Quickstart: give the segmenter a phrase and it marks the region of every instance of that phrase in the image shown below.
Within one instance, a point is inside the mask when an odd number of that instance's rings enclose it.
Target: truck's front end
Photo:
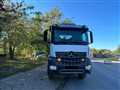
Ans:
[[[55,74],[78,74],[80,78],[85,78],[86,74],[91,72],[92,64],[91,66],[90,54],[90,50],[88,45],[93,42],[92,33],[92,32],[88,30],[88,28],[84,26],[68,25],[56,25],[51,27],[49,31],[49,35],[47,30],[46,32],[45,30],[44,35],[44,40],[47,41],[49,36],[49,46],[50,50],[48,60],[48,76],[49,78],[53,78]]]

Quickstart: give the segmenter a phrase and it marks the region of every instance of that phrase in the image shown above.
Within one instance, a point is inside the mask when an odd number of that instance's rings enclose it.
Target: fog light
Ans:
[[[50,70],[56,70],[58,68],[55,66],[49,66]]]
[[[85,66],[86,71],[87,70],[90,70],[91,69],[91,65],[89,65]]]

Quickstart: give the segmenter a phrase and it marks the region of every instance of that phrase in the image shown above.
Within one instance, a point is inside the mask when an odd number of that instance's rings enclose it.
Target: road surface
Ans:
[[[94,63],[93,66],[93,70],[91,75],[90,75],[84,80],[83,81],[78,79],[79,78],[73,78],[73,77],[68,79],[67,81],[66,79],[66,83],[63,90],[120,90],[120,64],[112,63],[108,64],[110,63],[102,64],[104,63]]]
[[[120,63],[105,63],[98,62],[100,63],[93,63],[93,70],[91,75],[90,76],[89,74],[85,80],[81,80],[76,77],[78,76],[71,76],[67,78],[62,79],[62,78],[57,79],[50,81],[47,77],[46,70],[45,66],[37,68],[31,71],[23,73],[18,74],[4,79],[0,80],[0,90],[120,90]]]

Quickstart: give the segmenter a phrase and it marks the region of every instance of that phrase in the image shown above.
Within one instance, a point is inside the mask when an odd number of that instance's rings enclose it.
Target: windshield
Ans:
[[[54,39],[53,37],[54,41],[53,39],[54,42],[63,43],[80,43],[78,44],[83,43],[88,43],[88,37],[87,33],[83,33],[79,31],[81,30],[76,31],[78,30],[54,30]]]

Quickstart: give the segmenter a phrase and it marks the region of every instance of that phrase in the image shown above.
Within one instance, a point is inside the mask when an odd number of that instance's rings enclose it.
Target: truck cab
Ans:
[[[90,53],[91,51],[89,47],[89,44],[93,43],[93,36],[91,31],[84,25],[67,25],[61,24],[63,25],[54,25],[50,26],[50,30],[48,30],[44,31],[44,41],[49,43],[49,50],[48,63],[48,67],[47,72],[48,70],[48,75],[49,79],[53,79],[56,74],[78,74],[79,78],[83,79],[85,78],[87,73],[91,73],[92,66],[90,58],[91,53]]]

